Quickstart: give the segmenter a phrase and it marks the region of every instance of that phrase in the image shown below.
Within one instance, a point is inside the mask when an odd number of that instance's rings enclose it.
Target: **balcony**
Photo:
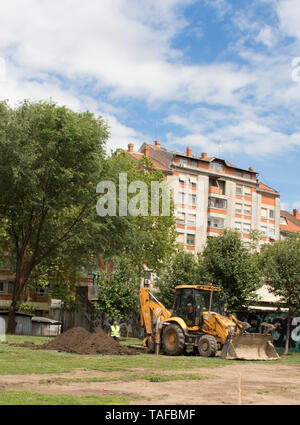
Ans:
[[[220,194],[220,190],[219,187],[215,186],[209,186],[209,193],[216,194]]]
[[[212,209],[223,210],[226,214],[227,206],[227,199],[223,198],[211,197],[209,197],[208,204],[208,209]]]

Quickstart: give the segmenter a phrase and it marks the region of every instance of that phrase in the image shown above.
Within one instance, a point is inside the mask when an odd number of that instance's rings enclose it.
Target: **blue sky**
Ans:
[[[3,0],[0,5],[0,99],[9,99],[13,104],[25,98],[36,99],[51,99],[77,110],[90,110],[106,119],[111,129],[111,138],[108,144],[108,150],[134,143],[137,150],[144,141],[160,139],[163,146],[184,151],[187,145],[192,146],[194,153],[206,152],[210,155],[220,156],[242,167],[254,166],[262,182],[280,191],[283,209],[300,208],[299,172],[300,154],[300,68],[298,73],[300,50],[300,0],[84,0]]]

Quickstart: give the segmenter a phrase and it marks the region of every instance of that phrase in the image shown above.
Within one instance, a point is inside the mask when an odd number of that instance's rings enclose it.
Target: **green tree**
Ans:
[[[16,108],[12,108],[5,102],[0,102],[0,216],[6,220],[6,249],[10,252],[15,272],[15,284],[9,313],[8,332],[14,333],[16,324],[15,311],[24,291],[37,268],[50,258],[57,258],[57,252],[63,245],[71,251],[72,246],[80,245],[85,223],[89,218],[95,203],[95,186],[104,157],[104,145],[108,135],[107,127],[101,118],[97,118],[89,112],[76,113],[65,107],[59,107],[51,102],[32,102],[24,101]]]
[[[106,271],[102,270],[100,275],[99,294],[99,298],[97,304],[97,308],[106,315],[120,320],[128,318],[138,312],[138,294],[140,282],[139,275],[136,268],[127,257],[117,257],[113,263],[113,271]]]
[[[116,193],[119,194],[120,187],[119,182],[119,177],[121,173],[127,175],[127,185],[125,189],[127,190],[130,184],[137,181],[145,183],[148,190],[148,197],[147,202],[148,214],[144,216],[140,214],[136,216],[132,216],[129,212],[124,216],[119,216],[118,214],[114,217],[106,216],[102,223],[102,232],[108,236],[114,235],[109,245],[104,247],[103,254],[108,261],[117,255],[122,256],[126,256],[138,269],[140,276],[145,266],[158,273],[165,263],[175,250],[176,232],[175,221],[173,212],[174,208],[172,199],[170,199],[170,215],[166,216],[162,215],[161,206],[162,200],[160,199],[159,215],[155,216],[151,215],[151,182],[163,182],[163,175],[161,171],[153,168],[152,161],[148,158],[144,157],[136,164],[126,152],[116,151],[106,162],[102,174],[106,180],[114,182],[116,189]],[[137,195],[135,194],[128,194],[128,203]],[[117,195],[117,204],[116,211],[119,212],[119,198]]]
[[[291,317],[293,313],[299,313],[300,309],[300,235],[290,235],[287,239],[277,241],[270,245],[264,245],[261,252],[260,262],[266,284],[270,285],[270,291],[281,298],[285,302],[288,309],[286,341],[284,355],[288,354],[290,331]]]
[[[232,310],[239,310],[244,308],[255,300],[255,292],[260,285],[260,275],[256,260],[255,254],[251,254],[244,245],[237,231],[226,229],[222,235],[209,239],[202,254],[199,255],[199,275],[201,279],[207,282],[211,282],[215,285],[221,287],[226,298],[227,307]]]
[[[179,285],[194,285],[202,282],[199,281],[198,265],[197,260],[193,254],[180,250],[171,257],[168,265],[161,274],[156,283],[159,290],[159,299],[167,308],[171,308],[173,306],[175,293],[175,287]]]

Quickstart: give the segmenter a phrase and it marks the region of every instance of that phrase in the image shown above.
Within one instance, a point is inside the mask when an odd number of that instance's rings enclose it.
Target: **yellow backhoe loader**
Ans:
[[[145,329],[147,335],[143,342],[144,346],[148,346],[150,351],[158,353],[162,350],[166,355],[179,355],[185,353],[187,347],[192,346],[194,351],[205,357],[214,357],[218,350],[222,350],[221,357],[227,359],[264,360],[277,360],[279,356],[274,347],[271,332],[273,325],[266,323],[262,323],[261,329],[265,331],[261,333],[248,333],[247,329],[251,328],[248,323],[239,321],[233,314],[223,315],[220,297],[220,288],[211,285],[182,285],[176,287],[173,314],[146,288],[140,288],[140,308],[141,324]]]

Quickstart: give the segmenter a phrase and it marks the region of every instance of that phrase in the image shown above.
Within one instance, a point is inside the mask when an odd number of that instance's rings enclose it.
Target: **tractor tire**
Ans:
[[[200,337],[198,344],[198,349],[200,356],[207,357],[214,357],[216,354],[218,347],[217,342],[214,336],[210,335],[204,335]]]
[[[185,338],[184,333],[180,326],[176,324],[171,324],[166,327],[163,332],[162,339],[163,350],[165,354],[173,356],[174,355],[179,355],[184,353],[185,351]]]

